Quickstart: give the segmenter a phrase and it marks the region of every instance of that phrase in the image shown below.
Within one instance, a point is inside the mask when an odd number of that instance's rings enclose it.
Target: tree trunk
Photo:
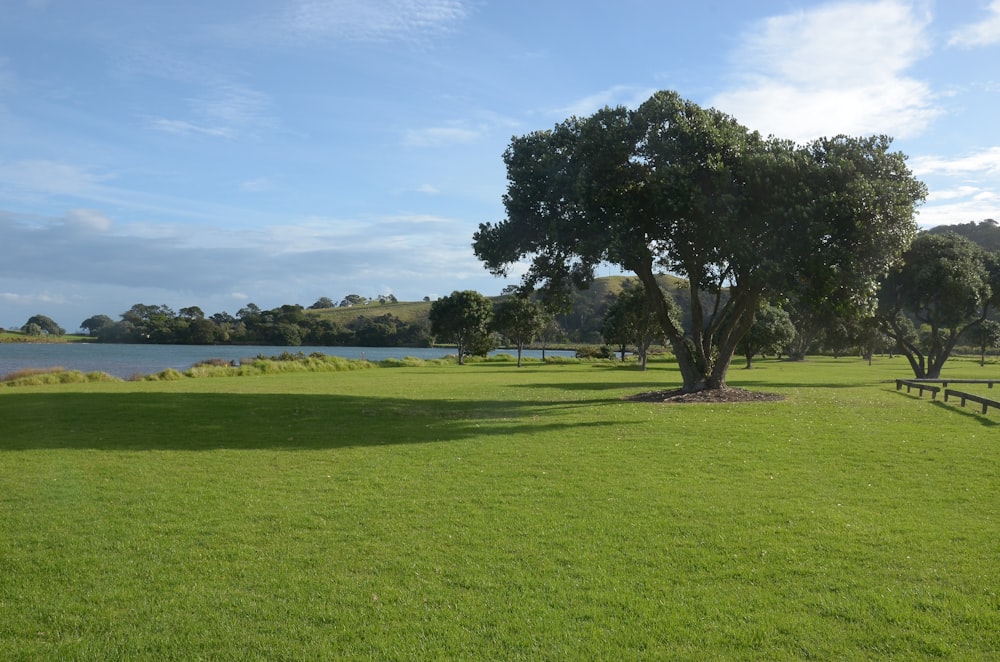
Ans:
[[[727,307],[736,320],[723,327],[725,332],[718,342],[717,355],[713,357],[713,329],[703,329],[705,317],[698,297],[699,291],[695,284],[689,284],[689,292],[692,315],[692,333],[689,338],[671,319],[669,306],[657,283],[651,268],[651,261],[634,271],[643,284],[649,302],[674,352],[683,382],[682,390],[689,393],[705,390],[726,388],[726,376],[738,343],[746,334],[752,325],[760,296],[759,289],[750,288],[734,291]]]

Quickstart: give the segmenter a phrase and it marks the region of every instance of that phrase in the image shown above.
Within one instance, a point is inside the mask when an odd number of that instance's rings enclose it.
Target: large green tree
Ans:
[[[986,319],[991,309],[1000,303],[1000,265],[997,257],[965,238],[953,233],[941,234],[924,233],[917,237],[904,255],[903,262],[888,275],[883,284],[879,312],[884,328],[907,358],[917,378],[937,378],[963,332],[970,333]],[[911,317],[920,327],[915,332]]]
[[[751,326],[761,297],[787,294],[822,299],[843,310],[873,303],[877,279],[904,250],[914,234],[913,210],[927,189],[911,176],[902,154],[892,151],[887,137],[821,139],[802,147],[779,139],[765,139],[718,110],[702,108],[672,92],[658,92],[637,109],[606,108],[585,119],[573,117],[545,130],[514,138],[504,155],[508,178],[504,221],[481,224],[474,238],[474,251],[492,273],[505,276],[514,264],[530,261],[523,283],[549,293],[589,285],[599,264],[609,261],[638,276],[678,361],[685,391],[722,388],[737,344]],[[687,278],[691,317],[686,328],[670,315],[671,305],[655,279],[663,271]]]
[[[484,341],[488,338],[493,311],[493,304],[488,298],[473,290],[457,291],[432,303],[429,314],[432,334],[447,342],[454,342],[457,346],[459,364],[463,364],[465,356],[485,346]]]
[[[977,327],[971,330],[967,335],[979,351],[980,355],[980,366],[985,366],[985,358],[988,349],[994,349],[1000,346],[1000,322],[990,319],[986,319]]]
[[[44,334],[58,336],[65,335],[65,330],[49,317],[44,315],[39,314],[30,317],[22,328],[22,330],[30,335],[40,335]],[[33,331],[37,328],[37,333],[32,333],[27,330]]]
[[[781,308],[762,302],[756,313],[754,323],[738,344],[738,350],[746,359],[745,368],[751,369],[753,356],[767,352],[781,353],[795,337],[796,330],[788,313]]]
[[[662,329],[649,303],[650,299],[646,294],[641,284],[627,281],[621,290],[615,295],[604,316],[601,335],[607,343],[616,345],[624,363],[626,350],[632,346],[639,358],[642,371],[647,369],[648,350],[654,341],[662,339]]]
[[[517,366],[521,368],[523,350],[524,346],[530,343],[543,331],[547,317],[541,304],[526,297],[513,294],[496,303],[494,307],[492,327],[516,345],[517,351]]]

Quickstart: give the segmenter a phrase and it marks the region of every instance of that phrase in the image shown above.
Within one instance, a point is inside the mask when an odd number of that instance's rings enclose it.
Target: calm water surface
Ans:
[[[260,355],[273,356],[286,352],[309,354],[315,352],[352,359],[364,359],[375,361],[391,358],[414,357],[424,359],[440,358],[456,352],[453,348],[397,348],[341,347],[213,346],[102,344],[78,343],[0,343],[0,376],[22,369],[59,367],[86,372],[101,371],[120,378],[157,373],[168,368],[186,370],[199,361],[211,358],[235,361]],[[575,352],[547,350],[546,356],[573,356]],[[542,353],[537,350],[524,350],[525,357],[539,357]],[[517,350],[500,350],[515,355]]]

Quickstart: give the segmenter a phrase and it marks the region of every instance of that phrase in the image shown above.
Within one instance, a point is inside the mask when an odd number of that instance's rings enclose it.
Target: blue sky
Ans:
[[[469,247],[478,222],[501,220],[505,175],[501,156],[511,138],[608,105],[636,106],[657,89],[671,89],[704,106],[715,106],[754,129],[801,141],[832,134],[890,134],[931,193],[917,220],[923,227],[1000,217],[1000,0],[830,2],[711,0],[688,3],[623,0],[613,3],[471,0],[215,0],[156,2],[125,0],[0,0],[0,327],[19,327],[33,314],[46,314],[71,331],[93,313],[117,317],[136,303],[201,307],[206,313],[235,312],[252,301],[263,308],[356,294],[415,300],[469,288],[496,295],[506,283],[487,274]]]

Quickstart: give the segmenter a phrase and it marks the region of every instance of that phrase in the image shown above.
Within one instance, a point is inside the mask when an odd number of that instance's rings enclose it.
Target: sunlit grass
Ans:
[[[508,363],[417,365],[392,369],[27,387],[0,393],[0,659],[765,659],[990,658],[1000,647],[1000,541],[997,534],[1000,411],[985,415],[895,390],[894,378],[911,376],[904,360],[880,358],[872,367],[857,359],[813,359],[802,364],[760,360],[754,370],[732,369],[732,385],[784,394],[783,402],[706,405],[653,405],[620,400],[627,394],[677,385],[675,366],[657,362],[649,372],[603,364],[532,365],[519,369]],[[998,368],[957,362],[949,376],[981,376]]]

